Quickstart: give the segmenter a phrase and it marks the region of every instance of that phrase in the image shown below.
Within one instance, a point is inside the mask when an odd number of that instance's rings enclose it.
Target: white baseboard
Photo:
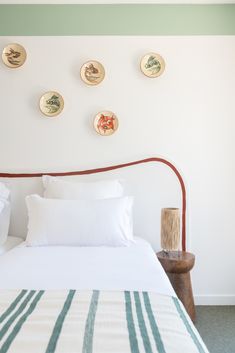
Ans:
[[[195,305],[235,305],[235,295],[195,295],[194,297]]]

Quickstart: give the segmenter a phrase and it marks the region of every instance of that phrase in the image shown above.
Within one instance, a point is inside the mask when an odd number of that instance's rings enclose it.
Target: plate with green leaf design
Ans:
[[[41,112],[45,115],[51,117],[57,116],[57,115],[61,113],[64,107],[64,101],[62,96],[57,92],[53,91],[50,91],[45,93],[41,96],[39,104]]]
[[[149,53],[142,57],[140,65],[141,69],[142,72],[148,77],[153,78],[157,77],[161,75],[165,69],[165,64],[164,60],[159,54],[155,53]]]
[[[11,43],[13,44],[9,44],[3,49],[2,56],[3,63],[10,68],[17,68],[23,65],[26,59],[27,55],[25,50],[24,47],[19,44],[15,43]]]

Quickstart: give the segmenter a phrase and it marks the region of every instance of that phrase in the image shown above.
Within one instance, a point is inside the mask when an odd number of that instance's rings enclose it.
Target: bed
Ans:
[[[0,247],[0,256],[21,244],[23,241],[23,239],[19,237],[9,236],[8,235],[6,242],[2,245]]]
[[[0,353],[106,353],[185,353],[208,352],[201,338],[175,293],[155,254],[154,247],[146,238],[146,234],[138,234],[128,246],[58,246],[52,245],[30,246],[25,242],[0,257]],[[180,182],[180,196],[177,201],[183,204],[182,246],[185,247],[185,191]],[[8,182],[12,175],[2,173],[1,177]],[[31,181],[28,188],[24,187],[24,194],[33,190]],[[11,190],[17,190],[15,183]],[[23,223],[18,230],[23,231]],[[151,227],[145,231],[151,233]],[[32,175],[28,176],[23,177],[32,179]],[[15,230],[13,224],[10,230]],[[37,174],[35,178],[42,177]]]

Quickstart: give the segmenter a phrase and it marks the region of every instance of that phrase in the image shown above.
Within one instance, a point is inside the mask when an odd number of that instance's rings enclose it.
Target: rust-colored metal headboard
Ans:
[[[32,173],[0,173],[0,177],[13,178],[25,178],[40,177],[44,175],[59,176],[64,176],[83,175],[88,174],[99,173],[113,170],[117,169],[131,166],[144,163],[153,162],[157,162],[162,163],[166,165],[171,168],[177,177],[179,181],[181,187],[182,195],[182,250],[186,252],[186,190],[185,185],[183,179],[181,175],[175,166],[170,162],[163,158],[151,157],[153,158],[148,158],[128,163],[121,164],[107,167],[86,170],[80,171],[66,172]]]

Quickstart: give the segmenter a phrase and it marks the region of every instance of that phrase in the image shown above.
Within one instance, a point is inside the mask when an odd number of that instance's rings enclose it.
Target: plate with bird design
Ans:
[[[62,96],[57,92],[53,91],[50,91],[43,94],[40,99],[39,105],[41,112],[45,115],[49,117],[54,117],[61,113],[64,107],[64,101]]]
[[[81,78],[86,84],[91,85],[97,85],[102,82],[105,76],[105,70],[102,64],[97,61],[88,61],[82,65],[80,72]]]
[[[96,131],[96,132],[103,136],[108,136],[113,134],[118,128],[119,122],[118,124],[118,119],[114,113],[110,111],[101,111],[103,112],[99,112],[95,117],[94,122],[94,127]]]
[[[144,55],[141,60],[140,66],[142,73],[148,77],[153,78],[160,76],[164,71],[165,69],[165,62],[164,60],[159,54],[155,53],[147,53],[149,54]]]
[[[15,43],[11,43],[13,44],[9,44],[3,49],[2,56],[3,63],[10,68],[17,68],[21,66],[25,63],[27,56],[26,51],[22,45]]]

